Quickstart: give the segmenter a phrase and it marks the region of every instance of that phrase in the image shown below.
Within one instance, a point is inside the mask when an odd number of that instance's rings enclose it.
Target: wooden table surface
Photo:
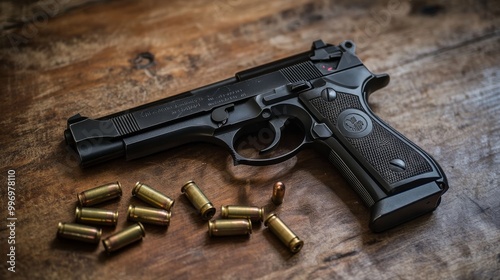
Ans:
[[[366,0],[334,1],[245,1],[241,0],[191,1],[51,1],[1,3],[2,37],[0,55],[1,114],[0,189],[0,241],[1,279],[151,279],[233,279],[238,278],[293,279],[498,279],[500,272],[500,3],[496,1],[370,1]],[[80,169],[62,140],[67,118],[77,113],[92,117],[104,116],[227,78],[242,70],[307,50],[317,38],[337,44],[347,39],[356,41],[358,55],[372,72],[390,74],[390,85],[371,96],[370,105],[375,113],[434,157],[448,176],[450,188],[435,212],[379,234],[372,233],[368,227],[369,211],[339,173],[321,153],[308,149],[280,164],[264,167],[234,166],[227,150],[207,144],[191,144],[133,161],[116,160],[87,169]],[[109,256],[105,254],[102,245],[92,246],[55,238],[58,222],[73,222],[78,192],[112,181],[121,181],[124,193],[120,200],[103,205],[107,209],[118,209],[120,218],[116,229],[103,228],[104,237],[128,225],[125,217],[128,204],[144,205],[130,195],[136,181],[144,182],[176,199],[169,228],[146,225],[146,236],[142,242]],[[306,243],[298,254],[291,254],[265,226],[255,226],[250,238],[209,238],[206,226],[180,191],[182,184],[191,179],[198,183],[220,212],[221,205],[236,204],[264,206],[277,213]],[[8,170],[15,170],[15,229],[8,228]],[[275,208],[270,202],[272,184],[282,180],[287,186],[285,203]],[[150,69],[134,69],[132,62],[140,52],[152,52],[157,64]],[[15,240],[15,273],[8,270],[11,247],[10,240]]]

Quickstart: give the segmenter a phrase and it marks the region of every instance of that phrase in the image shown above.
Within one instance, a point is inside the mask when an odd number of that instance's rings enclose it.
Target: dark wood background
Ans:
[[[500,6],[498,1],[370,1],[366,0],[332,1],[245,1],[241,0],[191,1],[47,1],[0,3],[2,35],[0,54],[1,115],[0,125],[1,275],[22,279],[66,279],[70,276],[83,279],[146,279],[159,278],[194,279],[198,278],[341,279],[433,278],[490,279],[500,276],[500,193],[499,186],[500,148]],[[336,44],[346,39],[356,41],[358,55],[372,72],[391,74],[390,85],[371,96],[370,104],[375,113],[435,157],[449,177],[450,188],[435,212],[383,233],[374,235],[368,228],[369,211],[322,154],[306,149],[282,164],[264,167],[233,166],[229,154],[223,149],[206,144],[192,144],[131,162],[117,160],[82,171],[65,148],[63,136],[67,118],[79,112],[90,117],[98,117],[156,100],[232,76],[235,72],[307,50],[317,38]],[[147,235],[141,243],[109,256],[103,253],[102,244],[95,247],[56,238],[57,223],[73,221],[77,192],[115,180],[122,182],[125,195],[117,202],[104,205],[106,209],[118,209],[120,218],[117,230],[126,226],[126,208],[130,203],[141,204],[130,196],[135,181],[147,183],[177,200],[169,229],[146,225]],[[293,256],[264,226],[256,226],[250,238],[209,238],[206,226],[180,192],[181,185],[192,178],[199,184],[218,209],[224,204],[245,204],[265,206],[274,211],[305,241],[303,250]],[[7,272],[7,172],[10,168],[16,171],[16,273]],[[286,183],[286,202],[275,210],[269,202],[273,183],[280,180]],[[138,53],[147,51],[156,55],[156,66],[148,69],[134,69],[132,62]],[[104,228],[105,237],[114,229]]]

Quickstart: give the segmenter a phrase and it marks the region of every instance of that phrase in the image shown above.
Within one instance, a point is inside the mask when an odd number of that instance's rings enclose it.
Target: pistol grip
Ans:
[[[342,73],[325,78],[325,82],[310,92],[301,96],[301,100],[316,119],[328,126],[332,133],[331,137],[317,141],[322,152],[328,155],[329,160],[337,167],[367,206],[371,208],[371,219],[370,226],[374,232],[382,231],[435,209],[438,205],[440,196],[447,190],[446,177],[437,163],[424,151],[374,115],[367,105],[367,95],[374,88],[381,88],[385,81],[375,81],[377,77],[369,72],[363,65]]]

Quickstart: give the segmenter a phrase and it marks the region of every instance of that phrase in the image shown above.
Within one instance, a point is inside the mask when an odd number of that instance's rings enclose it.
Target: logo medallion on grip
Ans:
[[[367,114],[360,110],[356,109],[348,109],[341,112],[338,119],[337,127],[344,136],[351,138],[359,138],[363,137],[367,135],[371,132],[373,127],[372,122],[370,118]]]

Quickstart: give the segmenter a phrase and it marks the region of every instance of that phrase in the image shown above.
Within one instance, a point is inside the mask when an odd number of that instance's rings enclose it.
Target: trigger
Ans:
[[[272,143],[270,145],[263,149],[258,152],[262,154],[267,152],[273,149],[279,144],[281,137],[281,131],[285,125],[285,124],[288,119],[288,117],[283,117],[283,116],[276,119],[273,119],[269,121],[270,124],[274,134],[274,138]]]

